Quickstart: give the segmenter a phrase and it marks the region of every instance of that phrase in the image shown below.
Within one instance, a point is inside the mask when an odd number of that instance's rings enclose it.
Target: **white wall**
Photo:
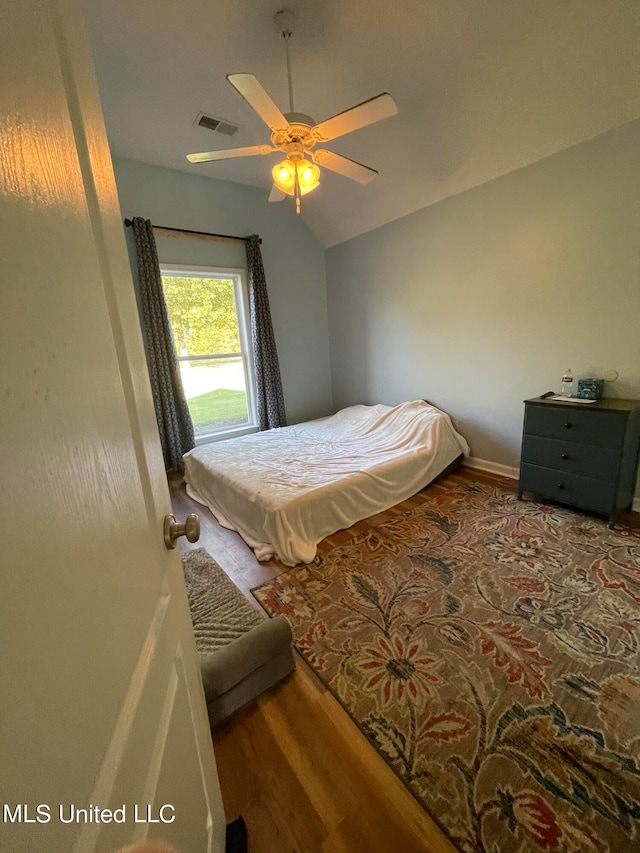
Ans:
[[[122,212],[125,219],[140,215],[157,225],[241,236],[257,233],[262,237],[262,251],[281,372],[288,423],[293,423],[329,414],[332,410],[324,250],[287,202],[268,204],[267,191],[123,159],[114,158],[114,168]],[[247,268],[243,244],[161,237],[157,241],[160,262]],[[130,229],[126,229],[134,277],[136,281],[135,253]]]
[[[518,464],[525,398],[559,388],[562,371],[571,366],[575,376],[594,376],[612,367],[620,372],[619,382],[605,386],[605,396],[640,398],[640,121],[636,121],[496,180],[432,206],[327,250],[327,279],[333,390],[335,408],[358,402],[394,404],[406,399],[427,398],[453,415],[471,445],[473,456],[510,466]]]

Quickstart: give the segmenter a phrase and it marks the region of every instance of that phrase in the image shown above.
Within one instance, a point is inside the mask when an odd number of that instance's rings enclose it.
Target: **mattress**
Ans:
[[[316,555],[317,545],[325,537],[402,501],[426,486],[461,454],[469,455],[469,447],[446,413],[423,401],[411,401],[392,407],[384,405],[348,407],[329,417],[197,447],[184,456],[187,491],[192,498],[208,507],[221,525],[239,533],[261,561],[275,557],[288,566],[311,562]]]

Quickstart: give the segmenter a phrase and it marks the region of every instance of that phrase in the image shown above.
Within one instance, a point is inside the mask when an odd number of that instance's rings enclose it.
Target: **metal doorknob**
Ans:
[[[187,540],[192,543],[197,542],[200,536],[200,524],[197,514],[192,513],[187,516],[184,524],[179,524],[173,514],[166,515],[164,518],[164,541],[167,549],[175,549],[176,545],[176,540],[181,536],[186,536]]]

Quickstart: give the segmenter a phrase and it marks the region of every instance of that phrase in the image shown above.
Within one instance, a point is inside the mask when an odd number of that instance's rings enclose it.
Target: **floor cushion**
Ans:
[[[270,619],[258,611],[243,595],[211,556],[203,548],[187,551],[182,557],[185,581],[197,648],[200,659],[202,680],[211,724],[216,725],[229,717],[233,712],[255,700],[263,692],[276,684],[292,672],[295,667],[292,645],[292,634],[288,621],[281,616]]]

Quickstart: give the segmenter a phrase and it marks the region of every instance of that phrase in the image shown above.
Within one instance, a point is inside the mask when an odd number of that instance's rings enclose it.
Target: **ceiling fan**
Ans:
[[[293,14],[286,8],[275,14],[274,20],[285,41],[289,96],[289,113],[283,114],[254,75],[246,73],[229,74],[226,78],[249,104],[271,130],[271,145],[266,144],[186,155],[190,162],[197,163],[282,152],[287,157],[272,169],[273,185],[268,201],[280,201],[288,195],[296,198],[296,212],[300,213],[300,197],[318,187],[320,176],[320,166],[363,184],[369,183],[379,174],[376,170],[328,150],[314,148],[319,143],[324,143],[396,114],[397,106],[389,93],[382,93],[318,124],[309,115],[294,111],[289,42],[292,32]]]

